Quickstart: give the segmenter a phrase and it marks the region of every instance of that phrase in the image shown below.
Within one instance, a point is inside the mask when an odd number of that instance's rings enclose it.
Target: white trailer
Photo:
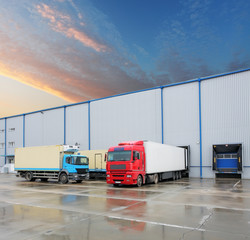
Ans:
[[[178,171],[185,170],[187,165],[186,152],[184,148],[163,144],[158,143],[149,141],[145,141],[144,144],[146,159],[146,173],[148,174],[169,171]]]
[[[188,169],[187,148],[178,147],[149,141],[144,141],[144,146],[146,159],[145,160],[146,166],[145,171],[150,181],[155,181],[156,174],[159,174],[160,179],[165,179],[170,178],[177,179],[181,178],[182,174]]]

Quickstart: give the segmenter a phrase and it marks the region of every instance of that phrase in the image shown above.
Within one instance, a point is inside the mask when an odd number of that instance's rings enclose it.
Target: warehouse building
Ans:
[[[188,146],[190,155],[190,177],[209,178],[214,178],[224,174],[231,175],[237,173],[242,179],[250,179],[250,68],[239,71],[168,85],[153,88],[64,106],[32,112],[0,119],[0,164],[1,172],[14,172],[14,150],[18,147],[64,144],[79,145],[81,150],[94,149],[105,149],[122,141],[137,140],[148,140],[178,146]]]

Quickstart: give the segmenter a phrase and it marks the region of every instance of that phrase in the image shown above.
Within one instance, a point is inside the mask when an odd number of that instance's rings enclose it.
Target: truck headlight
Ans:
[[[106,174],[106,177],[110,177],[109,173],[107,176]]]
[[[127,175],[127,178],[131,178],[133,176],[131,175]]]

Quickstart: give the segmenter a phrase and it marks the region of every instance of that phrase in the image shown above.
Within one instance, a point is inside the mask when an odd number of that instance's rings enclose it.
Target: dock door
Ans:
[[[242,165],[242,144],[225,144],[221,145],[213,145],[213,170],[216,171],[216,177],[241,177]]]

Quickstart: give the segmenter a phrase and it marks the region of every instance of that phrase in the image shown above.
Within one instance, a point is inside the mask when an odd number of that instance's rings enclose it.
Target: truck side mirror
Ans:
[[[106,152],[105,155],[104,161],[106,162],[107,160],[108,154]]]

